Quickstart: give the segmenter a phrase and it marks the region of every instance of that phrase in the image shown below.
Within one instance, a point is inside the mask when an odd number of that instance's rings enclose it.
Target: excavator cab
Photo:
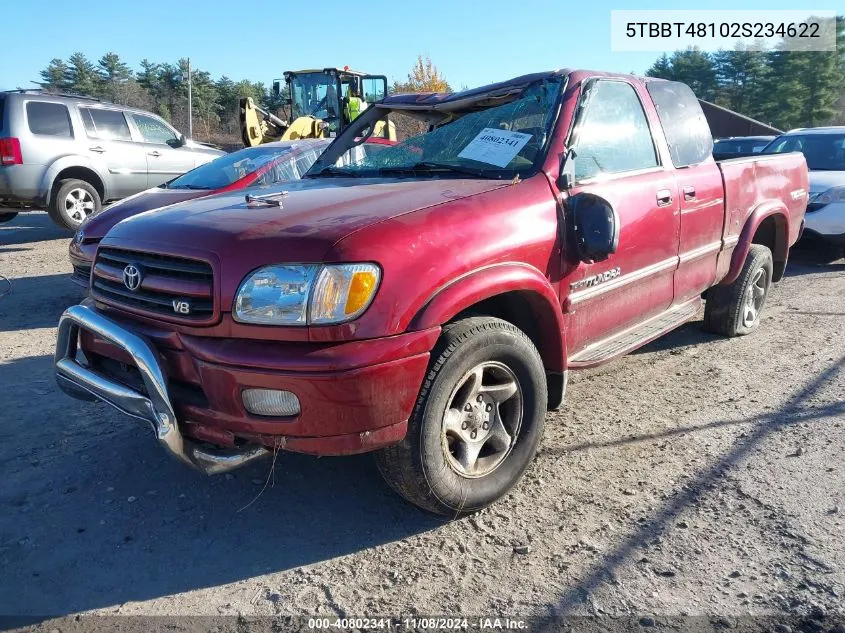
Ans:
[[[316,138],[335,137],[362,111],[371,104],[384,98],[387,93],[387,78],[383,75],[368,75],[345,68],[326,68],[319,70],[285,71],[284,78],[289,97],[282,102],[289,106],[290,116],[289,121],[284,121],[257,106],[248,98],[241,99],[241,125],[244,144],[248,146],[279,140],[293,140],[301,138]],[[380,123],[373,135],[392,140],[396,140],[395,125]],[[277,80],[273,82],[274,95],[281,95],[281,82]]]

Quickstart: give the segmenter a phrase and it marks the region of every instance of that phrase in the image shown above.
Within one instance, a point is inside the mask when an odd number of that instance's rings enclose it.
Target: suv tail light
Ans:
[[[23,164],[19,138],[0,138],[0,165],[10,165]]]

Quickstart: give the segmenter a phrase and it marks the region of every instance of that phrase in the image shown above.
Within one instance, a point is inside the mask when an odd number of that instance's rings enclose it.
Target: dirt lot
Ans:
[[[185,469],[158,449],[147,430],[104,405],[75,402],[56,389],[51,371],[56,325],[61,310],[81,297],[69,280],[66,252],[69,235],[52,227],[45,214],[32,212],[0,227],[0,274],[11,280],[13,290],[0,298],[0,614],[38,617],[98,612],[107,614],[401,616],[420,614],[517,616],[566,614],[635,617],[638,627],[672,626],[672,616],[803,616],[803,630],[833,631],[845,612],[845,367],[845,263],[794,262],[771,296],[761,329],[752,336],[728,341],[702,333],[699,320],[619,362],[573,376],[565,408],[549,416],[541,453],[525,479],[506,500],[475,516],[447,523],[418,512],[388,491],[368,457],[323,459],[283,454],[265,491],[269,462],[211,479]]]

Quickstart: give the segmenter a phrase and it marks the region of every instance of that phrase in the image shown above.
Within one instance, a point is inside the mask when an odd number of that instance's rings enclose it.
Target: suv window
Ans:
[[[124,114],[120,111],[95,108],[80,108],[84,125],[88,136],[105,140],[114,140],[131,141],[131,134]]]
[[[3,123],[5,107],[5,94],[0,93],[0,130],[4,129],[3,128]]]
[[[588,92],[583,97],[583,110],[577,123],[573,147],[576,153],[575,164],[575,175],[577,180],[583,180],[602,174],[619,173],[656,167],[658,163],[656,152],[646,116],[637,94],[631,85],[621,81],[599,80],[587,87]]]
[[[148,143],[166,144],[177,140],[176,134],[162,122],[152,117],[133,113],[132,115],[144,141]]]
[[[71,123],[67,107],[61,104],[35,101],[31,101],[26,104],[26,110],[29,129],[34,134],[67,137],[72,137]]]

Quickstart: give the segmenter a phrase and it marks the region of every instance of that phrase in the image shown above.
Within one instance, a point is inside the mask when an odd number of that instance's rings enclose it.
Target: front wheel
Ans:
[[[447,325],[432,355],[432,361],[409,423],[408,436],[399,444],[376,453],[377,465],[387,483],[413,504],[432,513],[455,516],[480,509],[502,497],[522,476],[537,451],[542,436],[547,398],[547,388],[543,364],[537,349],[523,332],[508,322],[490,317],[472,317]]]

